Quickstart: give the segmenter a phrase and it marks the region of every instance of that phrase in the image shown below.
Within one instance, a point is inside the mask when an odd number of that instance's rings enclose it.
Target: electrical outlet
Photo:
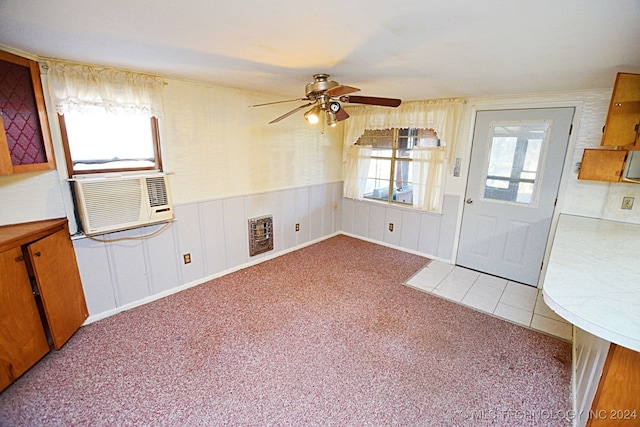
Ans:
[[[623,197],[623,199],[621,209],[630,210],[632,209],[634,201],[634,197]]]
[[[295,231],[297,231],[295,232],[300,231],[300,225],[301,224],[297,223],[295,225]]]
[[[183,255],[184,264],[188,264],[191,263],[191,258],[190,253],[187,253]]]
[[[394,228],[394,224],[393,223],[389,223],[389,231],[392,232],[393,232]]]

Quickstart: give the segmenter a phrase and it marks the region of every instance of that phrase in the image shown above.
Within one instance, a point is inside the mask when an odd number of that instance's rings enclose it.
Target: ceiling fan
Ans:
[[[253,105],[250,107],[256,107],[296,101],[310,101],[284,114],[269,122],[271,124],[278,122],[290,116],[300,110],[311,107],[304,115],[305,119],[312,124],[318,123],[321,120],[323,113],[326,120],[327,125],[334,127],[340,121],[347,119],[349,116],[342,108],[341,103],[350,103],[374,105],[389,107],[398,107],[401,103],[401,99],[348,95],[361,90],[357,88],[343,85],[329,79],[329,74],[315,74],[313,77],[314,81],[305,86],[305,91],[306,97],[288,100]]]

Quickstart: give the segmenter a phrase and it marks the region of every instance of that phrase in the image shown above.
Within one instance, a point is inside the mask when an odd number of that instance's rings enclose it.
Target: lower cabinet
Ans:
[[[601,426],[605,427],[622,426],[635,426],[640,425],[640,353],[615,344],[611,344],[588,418],[587,427]]]
[[[66,219],[55,219],[0,227],[0,391],[5,389],[52,349],[60,349],[79,328],[88,316],[83,290]]]

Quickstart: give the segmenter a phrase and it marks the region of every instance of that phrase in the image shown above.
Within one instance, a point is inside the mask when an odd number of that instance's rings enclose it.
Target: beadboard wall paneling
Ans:
[[[154,225],[95,237],[108,242],[101,242],[86,238],[76,238],[74,243],[90,316],[90,322],[142,304],[271,257],[329,236],[339,231],[336,217],[340,212],[342,183],[331,183],[222,199],[175,205],[175,220],[159,233],[154,235],[163,225]],[[252,257],[248,253],[248,218],[272,214],[274,218],[274,250]],[[184,264],[183,255],[189,253],[192,263]],[[295,232],[295,224],[301,224],[301,231]]]
[[[602,373],[610,345],[611,343],[578,328],[574,327],[574,355],[573,366],[574,372],[573,379],[574,395],[577,427],[584,427],[589,418],[589,413]]]
[[[383,204],[371,201],[358,201],[342,198],[341,231],[376,242],[393,246],[420,253],[428,257],[449,261],[452,259],[456,227],[456,221],[458,214],[459,196],[445,195],[442,214],[419,212],[399,206]],[[393,223],[393,231],[389,231],[389,223]]]

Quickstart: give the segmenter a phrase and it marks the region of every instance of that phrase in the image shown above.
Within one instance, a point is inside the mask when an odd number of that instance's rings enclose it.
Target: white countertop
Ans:
[[[560,316],[580,328],[603,339],[640,352],[640,225],[568,215],[561,215],[559,221],[542,290],[545,303]]]

